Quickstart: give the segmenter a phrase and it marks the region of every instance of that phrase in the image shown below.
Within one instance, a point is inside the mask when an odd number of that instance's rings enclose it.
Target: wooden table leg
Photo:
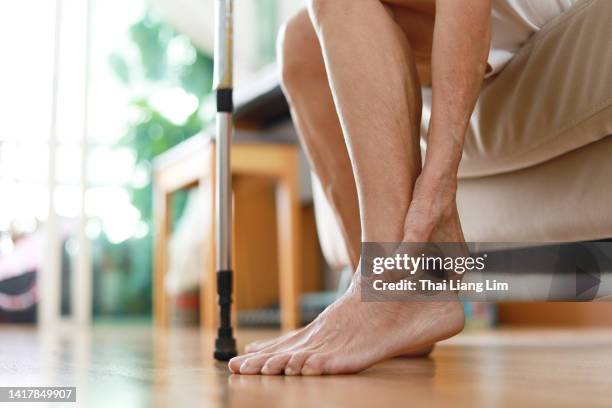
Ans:
[[[165,277],[168,265],[168,246],[171,223],[171,193],[156,187],[154,194],[154,211],[155,216],[154,268],[153,291],[153,315],[155,324],[160,327],[167,327],[169,323],[169,304],[165,286]]]
[[[188,159],[178,160],[171,166],[158,166],[154,183],[155,231],[155,241],[153,290],[154,318],[157,325],[166,327],[169,322],[169,303],[165,288],[165,277],[168,266],[168,244],[170,232],[171,209],[170,204],[171,193],[182,188],[190,187],[193,183],[199,184],[205,198],[211,203],[203,208],[209,221],[204,232],[208,239],[204,239],[203,254],[203,270],[201,278],[201,326],[206,329],[216,329],[218,315],[216,286],[214,206],[214,178],[215,174],[214,145],[208,142],[198,147],[198,155],[193,155]],[[292,329],[300,326],[299,297],[301,286],[301,208],[299,196],[298,150],[285,146],[235,145],[233,149],[232,173],[236,175],[269,177],[277,183],[277,212],[281,319],[282,329]]]
[[[301,324],[299,303],[301,269],[301,212],[299,192],[299,178],[297,166],[297,158],[293,158],[287,161],[286,167],[278,181],[277,200],[277,215],[279,255],[281,326],[284,331],[297,328]]]

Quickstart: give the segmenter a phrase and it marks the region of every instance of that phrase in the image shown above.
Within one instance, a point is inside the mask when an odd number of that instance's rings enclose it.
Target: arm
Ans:
[[[433,102],[428,141],[428,148],[424,172],[433,178],[447,177],[456,178],[465,135],[469,120],[479,94],[486,68],[490,42],[490,0],[463,1],[451,0],[438,0],[437,5],[432,56],[432,80]]]
[[[462,152],[465,135],[471,114],[479,94],[486,69],[490,42],[490,0],[472,0],[468,1],[446,0],[437,0],[432,57],[432,77],[433,105],[428,137],[428,147],[423,170],[416,184],[413,199],[406,223],[406,232],[409,239],[420,240],[430,240],[438,224],[447,222],[449,217],[453,217],[458,221],[455,198],[457,182],[457,173]]]

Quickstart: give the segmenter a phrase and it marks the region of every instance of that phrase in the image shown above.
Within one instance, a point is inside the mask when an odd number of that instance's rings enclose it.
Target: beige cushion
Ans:
[[[468,241],[501,242],[519,241],[523,242],[538,241],[575,241],[608,238],[612,238],[612,136],[542,164],[507,174],[478,178],[461,180],[459,184],[458,203],[463,228]]]

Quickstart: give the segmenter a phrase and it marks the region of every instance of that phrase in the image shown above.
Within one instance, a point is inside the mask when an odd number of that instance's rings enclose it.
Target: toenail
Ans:
[[[294,370],[292,368],[288,367],[284,370],[285,375],[286,375],[290,376],[295,374]]]

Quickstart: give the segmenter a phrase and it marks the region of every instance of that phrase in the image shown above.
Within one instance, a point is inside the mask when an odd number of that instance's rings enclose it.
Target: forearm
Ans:
[[[432,112],[428,137],[428,146],[423,174],[425,178],[434,183],[455,183],[466,132],[470,117],[479,94],[486,69],[490,40],[490,0],[437,0],[437,5],[432,56]]]

